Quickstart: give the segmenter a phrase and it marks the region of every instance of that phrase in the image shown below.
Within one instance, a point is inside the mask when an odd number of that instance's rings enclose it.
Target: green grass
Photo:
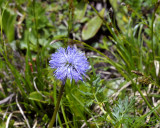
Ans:
[[[7,126],[11,127],[47,127],[52,117],[59,93],[61,82],[56,80],[50,67],[48,62],[52,53],[59,47],[65,47],[69,45],[75,45],[85,53],[91,66],[84,81],[80,81],[77,83],[71,83],[67,80],[64,93],[60,105],[56,120],[54,124],[55,127],[65,127],[69,128],[88,127],[126,128],[131,127],[135,128],[146,127],[158,127],[160,122],[160,113],[159,92],[160,88],[159,73],[160,49],[159,40],[160,26],[159,7],[160,3],[156,0],[152,0],[140,1],[136,0],[132,1],[125,0],[123,4],[118,4],[117,1],[111,3],[114,12],[106,11],[105,15],[99,14],[92,2],[84,1],[79,2],[75,0],[69,0],[69,3],[65,0],[50,2],[33,0],[26,2],[22,0],[8,1],[2,0],[0,3],[0,23],[1,27],[0,46],[0,125],[2,128]],[[81,33],[88,32],[85,36],[91,40],[82,40]],[[98,33],[99,29],[103,31],[100,38]],[[4,100],[12,94],[15,95],[8,100]],[[92,30],[96,30],[95,35],[93,34]],[[96,23],[93,17],[98,19]]]

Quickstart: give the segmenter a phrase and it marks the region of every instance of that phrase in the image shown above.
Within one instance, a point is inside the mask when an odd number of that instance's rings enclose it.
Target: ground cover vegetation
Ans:
[[[160,52],[160,0],[45,0],[7,0],[0,0],[0,94],[0,128],[39,128],[52,127],[51,122],[53,113],[60,98],[61,98],[53,127],[70,128],[131,128],[160,128],[160,76],[159,72]],[[65,52],[70,61],[65,61],[65,65],[61,65],[59,57],[67,57],[63,56],[61,50],[68,48]],[[60,64],[61,67],[68,65],[69,71],[64,68],[55,70]],[[76,53],[76,58],[69,57]],[[63,84],[64,90],[60,91]],[[72,66],[69,62],[74,63]],[[68,71],[68,75],[64,74]],[[79,64],[79,67],[74,66]]]

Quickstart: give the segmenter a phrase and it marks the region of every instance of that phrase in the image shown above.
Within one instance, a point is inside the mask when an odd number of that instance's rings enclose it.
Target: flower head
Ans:
[[[51,60],[49,62],[50,67],[56,70],[54,72],[56,78],[59,79],[64,82],[68,77],[72,82],[72,78],[73,79],[77,82],[79,80],[83,80],[82,77],[82,75],[85,75],[85,73],[89,68],[89,64],[86,57],[85,57],[84,53],[82,53],[75,48],[73,47],[68,46],[67,49],[61,48],[59,48],[57,52],[51,55]]]

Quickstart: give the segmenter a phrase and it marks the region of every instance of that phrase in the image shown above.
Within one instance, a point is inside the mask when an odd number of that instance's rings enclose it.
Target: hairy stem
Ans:
[[[60,89],[58,98],[54,112],[51,120],[49,124],[48,128],[52,128],[56,118],[57,113],[59,108],[60,102],[62,97],[65,84],[62,84],[61,88]]]

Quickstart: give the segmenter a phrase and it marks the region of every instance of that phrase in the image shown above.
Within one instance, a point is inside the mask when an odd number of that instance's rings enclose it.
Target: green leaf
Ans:
[[[1,128],[6,128],[6,126],[5,122],[0,122],[0,124]]]
[[[0,7],[2,7],[3,3],[5,0],[0,0]]]
[[[15,30],[14,29],[16,28],[14,28],[16,20],[16,15],[17,14],[13,13],[14,12],[8,9],[7,8],[4,12],[3,17],[1,17],[2,19],[2,23],[4,31],[7,37],[9,42],[13,41],[14,40]]]
[[[42,91],[38,92],[36,91],[29,94],[29,99],[32,100],[44,103],[49,103],[50,102],[49,99],[50,93],[46,92],[40,92]]]
[[[85,14],[87,7],[88,4],[87,4],[82,1],[79,3],[78,3],[75,9],[75,17],[76,21],[81,22],[81,21]]]
[[[83,40],[87,40],[93,37],[93,35],[94,37],[96,33],[97,33],[101,26],[103,22],[101,18],[98,16],[93,17],[90,21],[87,22],[83,28],[82,33],[82,38]],[[106,8],[103,8],[100,13],[99,13],[101,17],[104,17],[105,9]]]

